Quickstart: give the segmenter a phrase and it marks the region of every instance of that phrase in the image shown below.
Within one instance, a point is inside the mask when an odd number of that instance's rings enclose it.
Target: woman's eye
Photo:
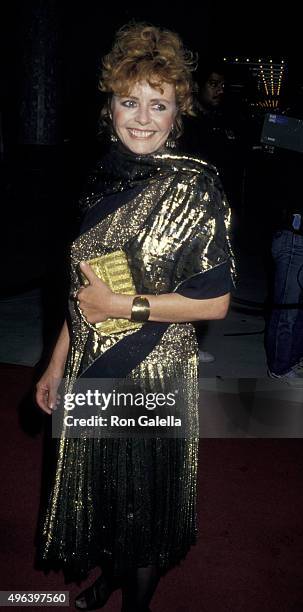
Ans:
[[[166,110],[166,106],[164,104],[158,103],[159,104],[155,104],[154,107],[157,110],[162,111]]]
[[[126,100],[121,102],[122,105],[128,108],[132,108],[135,107],[136,103],[134,100]]]

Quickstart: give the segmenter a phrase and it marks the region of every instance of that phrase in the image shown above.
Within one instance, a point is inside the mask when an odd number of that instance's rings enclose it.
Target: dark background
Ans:
[[[261,2],[240,5],[215,2],[189,3],[159,8],[158,3],[128,3],[126,8],[117,3],[105,3],[92,0],[78,4],[67,0],[30,0],[19,2],[1,3],[1,55],[3,64],[1,71],[1,105],[6,151],[16,143],[57,144],[68,138],[80,139],[94,135],[97,110],[99,100],[96,88],[101,56],[110,48],[116,29],[132,19],[146,21],[175,30],[180,33],[186,46],[199,54],[200,65],[209,56],[241,56],[269,57],[279,60],[284,57],[289,63],[290,82],[295,83],[299,77],[301,56],[298,52],[300,37],[300,26],[297,11],[290,3],[279,6],[266,6]],[[40,100],[40,116],[43,111],[48,120],[48,132],[35,129],[33,108],[37,95],[44,88],[44,100]]]
[[[297,53],[300,37],[300,23],[296,7],[289,4],[264,6],[263,2],[244,4],[212,2],[169,4],[149,2],[120,4],[89,0],[78,4],[67,0],[61,2],[54,0],[29,0],[22,2],[2,2],[0,39],[2,64],[0,76],[1,90],[0,107],[2,123],[1,184],[2,217],[1,254],[3,265],[1,283],[1,295],[15,294],[40,285],[62,282],[63,258],[77,226],[77,199],[89,168],[99,153],[99,146],[96,140],[96,128],[102,95],[96,90],[101,57],[110,47],[117,28],[133,19],[146,21],[175,30],[181,35],[186,46],[199,54],[201,65],[208,57],[239,56],[271,57],[278,62],[283,57],[288,64],[288,82],[284,85],[283,95],[301,86],[301,58]],[[233,66],[232,78],[237,86],[249,81],[248,71]],[[233,104],[243,104],[243,91],[249,115],[249,94],[245,88],[235,87]],[[250,131],[258,137],[259,125],[254,126],[253,117]]]

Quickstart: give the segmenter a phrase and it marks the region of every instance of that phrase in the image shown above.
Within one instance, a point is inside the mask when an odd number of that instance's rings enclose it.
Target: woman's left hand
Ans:
[[[81,261],[80,266],[81,270],[89,282],[89,285],[80,287],[75,296],[78,302],[78,305],[87,321],[90,323],[98,323],[106,320],[109,316],[111,301],[114,294],[111,290],[94,272],[88,263]]]

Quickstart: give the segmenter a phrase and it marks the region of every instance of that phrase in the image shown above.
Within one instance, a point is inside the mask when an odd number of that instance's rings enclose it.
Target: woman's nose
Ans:
[[[145,125],[149,123],[150,122],[150,118],[149,111],[148,107],[143,106],[139,106],[141,107],[138,107],[136,115],[136,121],[142,125]]]

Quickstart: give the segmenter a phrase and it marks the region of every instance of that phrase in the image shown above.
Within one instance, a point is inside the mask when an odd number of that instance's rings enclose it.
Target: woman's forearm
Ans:
[[[193,299],[185,297],[176,293],[171,294],[151,295],[142,295],[148,299],[150,306],[150,313],[149,320],[160,322],[181,322],[205,320],[221,319],[226,316],[230,300],[230,295],[229,293],[219,297],[207,299]],[[130,319],[131,315],[132,304],[134,296],[118,294],[113,294],[110,303],[108,316],[114,318],[125,318]]]
[[[150,307],[149,320],[159,322],[186,322],[204,320],[221,319],[226,316],[230,299],[230,293],[214,298],[206,299],[193,299],[185,297],[177,293],[168,293],[159,295],[141,295],[148,300]],[[76,293],[76,297],[78,306],[89,323],[95,323],[104,321],[109,318],[118,318],[131,319],[132,304],[135,296],[113,293],[106,283],[99,279],[87,263],[81,262],[81,269],[89,282],[87,286],[81,287]]]
[[[55,369],[61,371],[64,369],[65,364],[69,348],[70,342],[70,337],[68,328],[66,320],[63,325],[56,344],[50,361],[50,365]]]

